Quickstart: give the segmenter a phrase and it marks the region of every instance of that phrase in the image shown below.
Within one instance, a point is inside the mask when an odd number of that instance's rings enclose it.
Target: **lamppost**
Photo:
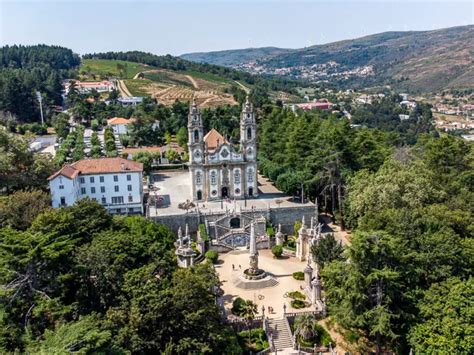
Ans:
[[[284,303],[283,306],[283,314],[285,317],[286,311],[286,303]]]

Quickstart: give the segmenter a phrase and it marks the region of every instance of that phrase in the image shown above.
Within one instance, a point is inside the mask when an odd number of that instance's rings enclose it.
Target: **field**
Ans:
[[[81,80],[90,80],[88,81],[103,79],[113,77],[118,77],[126,79],[131,79],[138,73],[155,68],[146,65],[137,63],[117,60],[83,59],[79,71],[81,75]]]
[[[82,80],[93,80],[104,79],[113,77],[118,79],[118,86],[122,95],[145,96],[155,97],[163,105],[172,105],[176,100],[189,101],[194,97],[197,103],[203,107],[214,107],[227,104],[235,105],[236,101],[225,91],[232,85],[239,85],[231,80],[211,74],[192,71],[176,71],[160,69],[137,63],[115,60],[103,60],[87,59],[82,62],[80,70]]]

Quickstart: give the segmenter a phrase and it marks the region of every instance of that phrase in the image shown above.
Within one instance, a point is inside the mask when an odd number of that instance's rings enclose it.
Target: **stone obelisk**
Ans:
[[[254,225],[254,223],[252,223],[250,229],[250,236],[249,255],[250,253],[249,260],[249,270],[251,274],[257,274],[259,270],[258,269],[258,253],[256,239]]]

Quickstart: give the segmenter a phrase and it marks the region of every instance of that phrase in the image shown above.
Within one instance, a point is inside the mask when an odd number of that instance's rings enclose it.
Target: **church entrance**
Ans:
[[[197,200],[202,200],[202,191],[198,190],[200,191],[197,191]]]
[[[233,229],[237,229],[241,227],[240,218],[236,217],[235,217],[231,219],[230,220],[230,227]]]
[[[226,187],[222,187],[221,194],[222,198],[225,199],[223,198],[227,198],[229,197],[228,192],[228,188]]]
[[[253,196],[253,188],[251,187],[249,187],[248,191],[248,195],[251,196]]]

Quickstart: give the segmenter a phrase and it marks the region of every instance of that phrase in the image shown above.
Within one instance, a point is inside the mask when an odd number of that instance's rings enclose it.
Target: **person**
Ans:
[[[233,272],[235,268],[234,265],[235,264],[232,264],[232,268]]]
[[[239,269],[241,269],[241,265],[239,265]]]

